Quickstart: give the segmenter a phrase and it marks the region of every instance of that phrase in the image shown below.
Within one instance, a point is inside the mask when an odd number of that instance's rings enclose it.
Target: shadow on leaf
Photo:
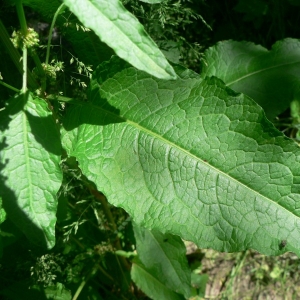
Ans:
[[[49,239],[44,231],[35,224],[35,214],[39,212],[40,208],[33,203],[24,201],[25,192],[24,187],[28,188],[26,177],[27,177],[22,166],[22,154],[26,153],[26,144],[19,143],[19,139],[22,140],[24,121],[23,116],[29,116],[34,138],[42,145],[41,150],[46,144],[45,139],[41,134],[45,124],[45,119],[49,123],[51,116],[44,118],[40,118],[39,122],[29,114],[21,113],[29,98],[29,94],[23,94],[9,100],[7,105],[0,115],[0,196],[2,197],[3,205],[9,219],[26,235],[29,240],[37,245],[45,248],[49,247]],[[48,143],[47,151],[51,151],[60,154],[60,148],[56,145],[49,145],[54,142],[50,140]],[[35,210],[31,216],[28,213]],[[28,150],[32,145],[28,144]],[[35,181],[31,184],[35,186]],[[37,224],[41,221],[37,219]],[[28,131],[26,137],[28,140]]]

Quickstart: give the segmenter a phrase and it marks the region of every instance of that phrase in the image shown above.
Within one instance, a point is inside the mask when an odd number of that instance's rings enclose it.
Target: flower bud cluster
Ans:
[[[11,39],[13,43],[16,48],[21,48],[21,50],[24,46],[27,48],[32,48],[38,45],[39,43],[39,36],[37,32],[32,28],[28,28],[26,35],[22,35],[24,34],[20,31],[14,31]]]

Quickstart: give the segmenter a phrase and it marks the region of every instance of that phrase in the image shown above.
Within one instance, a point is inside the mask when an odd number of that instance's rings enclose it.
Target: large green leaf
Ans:
[[[136,241],[136,245],[138,256],[146,271],[150,273],[152,277],[153,277],[169,289],[185,296],[185,298],[189,298],[191,289],[191,272],[188,265],[186,257],[186,248],[183,242],[178,236],[174,236],[170,234],[163,234],[156,230],[150,231],[144,228],[137,226],[133,226]]]
[[[224,41],[208,49],[205,53],[205,64],[203,64],[203,69],[202,76],[216,76],[224,81],[227,86],[238,92],[241,92],[249,96],[263,107],[268,117],[272,119],[287,108],[292,100],[299,97],[300,71],[300,41],[293,39],[286,39],[275,43],[270,51],[261,46],[248,42]]]
[[[5,210],[10,218],[26,235],[30,240],[41,245],[51,247],[55,245],[56,199],[56,194],[61,185],[62,177],[62,173],[59,166],[61,151],[60,139],[57,127],[45,101],[34,97],[28,93],[9,100],[6,109],[0,112],[0,141],[3,141],[0,154],[0,164],[3,164],[1,172],[4,180],[0,181],[0,193],[2,197]]]
[[[202,80],[196,73],[180,67],[176,68],[178,77],[177,81],[165,81],[154,78],[125,64],[114,58],[109,63],[101,65],[94,74],[88,103],[72,107],[65,120],[64,146],[70,156],[76,156],[83,172],[107,196],[110,203],[124,208],[138,224],[174,234],[194,242],[202,248],[212,248],[222,251],[240,251],[250,247],[266,254],[278,254],[288,250],[299,253],[300,225],[300,194],[300,153],[298,145],[278,131],[265,117],[263,110],[251,99],[228,88],[216,78]],[[280,240],[287,240],[287,245],[283,248]]]
[[[145,71],[159,78],[168,79],[172,79],[176,78],[176,74],[154,42],[145,31],[143,27],[133,15],[126,10],[119,0],[64,0],[64,2],[85,26],[92,29],[100,38],[104,42],[114,49],[117,55],[130,63],[137,68]]]

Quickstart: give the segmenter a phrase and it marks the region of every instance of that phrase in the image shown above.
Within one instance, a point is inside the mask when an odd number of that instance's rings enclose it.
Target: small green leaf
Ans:
[[[148,272],[159,281],[168,288],[177,293],[182,294],[188,299],[190,295],[191,285],[191,272],[188,265],[186,257],[186,249],[184,244],[178,236],[174,236],[170,234],[163,234],[156,230],[150,231],[144,228],[135,225],[133,228],[134,230],[138,257]]]
[[[93,30],[100,38],[104,42],[114,49],[117,55],[130,63],[137,68],[159,78],[166,79],[175,79],[176,75],[174,71],[154,42],[145,31],[143,27],[133,15],[127,11],[121,3],[117,0],[65,0],[63,1],[85,26]]]
[[[73,106],[66,117],[64,125],[66,130],[63,135],[64,146],[70,156],[76,157],[83,172],[107,197],[110,203],[125,209],[137,224],[149,228],[171,233],[194,242],[201,248],[213,248],[219,251],[232,252],[253,248],[265,254],[274,256],[290,250],[299,254],[300,226],[300,193],[300,150],[297,144],[286,137],[267,120],[261,107],[248,97],[237,93],[228,88],[217,78],[200,79],[198,74],[181,67],[176,67],[178,77],[177,81],[165,81],[154,78],[129,66],[115,57],[109,62],[99,66],[93,76],[89,101]],[[281,240],[287,240],[287,245],[283,250],[279,246]]]
[[[62,172],[59,165],[61,152],[61,147],[59,134],[57,127],[45,101],[38,98],[34,98],[29,92],[9,100],[6,109],[0,112],[0,141],[2,141],[0,156],[0,162],[3,166],[1,172],[4,179],[0,184],[0,191],[3,201],[3,205],[9,217],[25,234],[30,240],[41,245],[49,247],[53,247],[55,243],[55,233],[56,211],[57,204],[56,195],[62,181]]]
[[[149,297],[154,300],[181,300],[185,299],[181,294],[177,294],[168,288],[155,277],[136,259],[135,259],[132,265],[131,274],[132,279],[139,288]]]
[[[6,213],[4,209],[3,208],[2,203],[2,199],[0,196],[0,224],[4,222],[6,218]]]
[[[41,292],[45,295],[46,299],[53,300],[70,300],[72,299],[72,295],[70,290],[66,289],[64,285],[61,283],[57,282],[56,285],[47,286],[46,288],[42,288],[41,286],[35,286],[31,289],[36,290]]]
[[[215,76],[223,80],[227,86],[236,91],[241,92],[249,96],[264,108],[268,118],[272,119],[287,108],[292,100],[299,94],[300,74],[300,41],[295,39],[285,39],[274,44],[271,50],[269,51],[261,46],[248,42],[224,41],[208,49],[205,53],[205,62],[201,76]]]
[[[198,296],[204,298],[205,298],[206,285],[209,279],[209,278],[208,274],[197,274],[193,272],[191,275],[191,284],[193,288],[192,289],[192,296]]]

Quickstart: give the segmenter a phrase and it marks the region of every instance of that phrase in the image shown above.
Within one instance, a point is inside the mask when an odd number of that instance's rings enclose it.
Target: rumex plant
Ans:
[[[50,249],[55,246],[58,199],[62,198],[64,168],[75,171],[90,194],[98,200],[114,234],[118,231],[108,204],[122,208],[128,213],[136,243],[136,252],[123,251],[120,237],[116,238],[113,246],[100,245],[81,259],[98,267],[101,262],[101,255],[106,252],[117,253],[123,268],[129,272],[133,281],[145,294],[154,299],[177,299],[188,298],[196,293],[191,287],[191,271],[186,260],[183,240],[192,241],[199,247],[231,252],[253,249],[268,255],[278,255],[290,250],[299,255],[300,221],[299,217],[300,157],[299,146],[276,129],[272,121],[292,103],[297,103],[299,92],[299,41],[292,39],[279,40],[270,50],[250,43],[227,41],[219,43],[206,51],[201,75],[180,65],[170,64],[136,18],[117,0],[64,0],[63,4],[53,0],[44,7],[42,1],[16,0],[14,4],[20,23],[21,31],[15,31],[11,40],[4,25],[0,23],[1,41],[22,75],[21,88],[5,82],[5,75],[0,83],[10,90],[10,97],[0,109],[0,197],[0,222],[4,224],[6,219],[12,221],[32,243]],[[95,49],[104,47],[97,38],[111,47],[117,54],[92,67],[94,71],[90,79],[91,66],[85,66],[71,54],[71,62],[77,61],[78,69],[87,71],[88,88],[75,96],[68,94],[71,88],[61,91],[59,85],[59,72],[63,73],[65,62],[51,61],[51,36],[59,16],[67,11],[74,14],[72,22],[82,23],[79,31],[71,34],[70,41],[78,46],[75,36],[88,36]],[[44,63],[39,56],[37,32],[27,27],[23,4],[42,14],[53,14]],[[97,203],[86,199],[78,204],[86,203],[101,224]],[[91,266],[91,270],[73,296],[75,300],[86,283],[98,270]],[[67,232],[67,236],[83,224],[80,216]],[[71,299],[70,291],[64,290],[64,299]],[[143,1],[157,6],[163,1]],[[29,57],[36,67],[30,68],[28,61]],[[91,59],[92,63],[98,63],[97,58]],[[7,233],[1,231],[0,237]]]

